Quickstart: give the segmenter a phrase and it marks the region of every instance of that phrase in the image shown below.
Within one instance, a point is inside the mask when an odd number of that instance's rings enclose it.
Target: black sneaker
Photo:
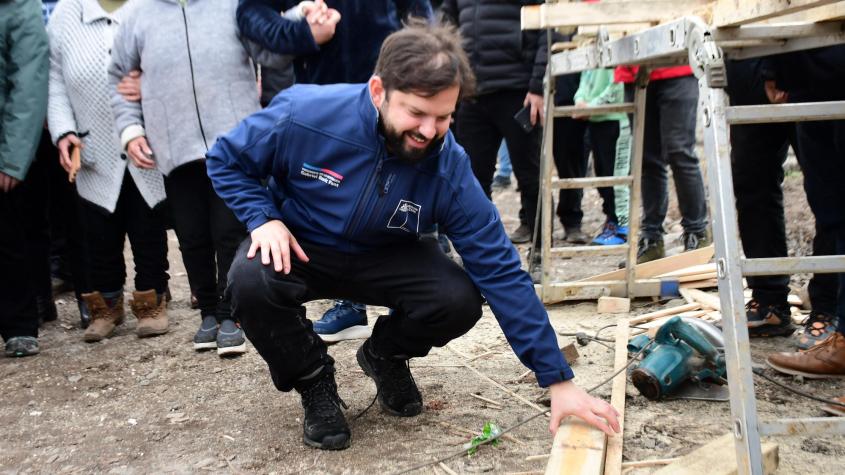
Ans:
[[[746,305],[746,309],[747,325],[750,337],[760,337],[789,336],[796,330],[791,321],[791,316],[789,307],[787,303],[783,303],[779,305],[764,305],[755,299],[751,299]]]
[[[713,242],[706,231],[696,233],[690,233],[684,232],[683,236],[684,252],[690,251],[702,248],[709,245]]]
[[[212,315],[207,315],[202,318],[201,324],[193,338],[194,349],[198,351],[217,348],[217,342],[218,324],[216,318]]]
[[[638,244],[637,261],[638,264],[651,261],[665,257],[664,240],[661,238],[654,239],[645,237],[640,239]]]
[[[330,366],[324,368],[319,374],[307,380],[297,382],[295,389],[300,393],[302,405],[304,410],[303,425],[303,441],[307,445],[325,450],[341,450],[347,448],[351,441],[351,433],[341,408],[348,408],[339,396],[334,376],[334,368]]]
[[[242,330],[232,319],[224,319],[220,324],[218,329],[216,338],[217,354],[220,356],[229,356],[242,354],[246,352],[246,341]]]
[[[8,339],[5,344],[5,355],[8,357],[21,357],[37,355],[40,351],[39,344],[37,338],[29,336],[22,336],[18,337],[13,337]]]
[[[420,414],[422,410],[422,398],[410,371],[407,359],[381,357],[372,352],[371,342],[368,338],[358,350],[356,355],[359,366],[363,369],[364,373],[375,381],[380,405],[389,414],[401,417],[411,417]]]

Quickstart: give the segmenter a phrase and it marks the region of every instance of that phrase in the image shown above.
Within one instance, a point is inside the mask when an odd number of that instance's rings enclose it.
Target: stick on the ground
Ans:
[[[691,303],[660,310],[634,317],[628,320],[630,325],[637,325],[649,322],[658,318],[679,314],[684,312],[697,310],[701,308],[701,304],[697,303]]]
[[[485,402],[502,407],[504,406],[504,404],[488,398],[472,393],[469,393],[470,396]]]
[[[457,475],[457,473],[452,470],[446,465],[442,462],[439,462],[438,464],[440,468],[446,472],[450,475]]]
[[[622,462],[622,468],[643,468],[670,464],[679,460],[679,456],[674,458],[668,458],[647,460],[626,462]]]
[[[630,331],[628,320],[620,319],[617,324],[617,329],[615,341],[614,371],[620,371],[613,379],[611,395],[611,404],[619,414],[619,422],[620,428],[619,433],[608,437],[605,461],[604,475],[620,475],[622,470],[622,464],[624,429],[625,402],[627,375],[625,371],[621,371],[627,364],[628,353],[627,347]]]

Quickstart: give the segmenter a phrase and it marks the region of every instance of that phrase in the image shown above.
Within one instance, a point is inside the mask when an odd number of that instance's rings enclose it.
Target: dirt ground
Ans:
[[[475,329],[449,345],[458,352],[445,348],[434,349],[429,357],[412,360],[413,373],[425,399],[425,410],[419,417],[402,419],[386,416],[376,405],[355,421],[351,419],[369,405],[375,394],[375,386],[359,369],[353,357],[360,342],[343,342],[329,348],[336,361],[340,395],[346,401],[354,440],[348,451],[326,452],[305,447],[301,441],[301,409],[298,396],[275,391],[264,363],[252,347],[241,358],[221,359],[214,352],[196,353],[189,342],[199,323],[199,314],[188,307],[189,289],[175,240],[171,233],[170,260],[174,301],[170,303],[171,332],[161,337],[137,340],[131,318],[112,339],[96,344],[83,344],[73,294],[59,295],[59,321],[45,325],[41,334],[42,355],[25,359],[0,358],[0,473],[315,473],[319,474],[392,473],[458,450],[489,420],[508,428],[532,415],[536,411],[463,366],[468,355],[472,366],[530,401],[543,401],[545,394],[530,377],[518,382],[525,368],[516,360],[488,308]],[[688,401],[650,402],[628,384],[624,456],[627,461],[679,456],[729,430],[729,404]],[[457,473],[541,472],[546,460],[525,460],[527,456],[548,454],[552,441],[544,417],[519,428],[497,448],[483,448],[474,458],[456,457],[445,463]],[[780,438],[780,473],[845,473],[845,437]],[[801,228],[790,230],[790,249],[806,254],[813,232],[799,173],[790,173],[786,182],[788,223]],[[824,415],[814,403],[798,399],[764,382],[757,384],[759,411],[764,418]],[[616,316],[596,315],[594,301],[553,306],[548,310],[557,331],[591,330],[615,322]],[[582,357],[573,365],[578,383],[587,387],[611,375],[613,352],[595,343],[579,349]],[[612,269],[615,261],[556,261],[559,275],[576,278]],[[780,378],[818,396],[829,397],[845,394],[842,382],[803,382]],[[512,188],[496,195],[508,229],[515,228],[517,195]],[[599,228],[599,195],[590,190],[584,200],[586,231]],[[761,362],[768,351],[791,349],[790,339],[753,342],[753,360]],[[679,217],[673,198],[668,232],[677,234]],[[637,302],[632,313],[642,313],[667,303]],[[326,302],[309,303],[309,316],[316,319],[327,306]],[[596,393],[609,399],[609,384]],[[474,393],[499,403],[493,404],[474,398]],[[372,317],[386,309],[369,308]],[[560,337],[561,345],[571,338]]]

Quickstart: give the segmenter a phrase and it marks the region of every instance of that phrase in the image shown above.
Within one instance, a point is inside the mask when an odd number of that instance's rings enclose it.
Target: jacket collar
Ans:
[[[106,19],[110,19],[117,22],[117,18],[113,15],[108,13],[102,8],[97,0],[81,0],[82,14],[82,21],[85,23],[91,23],[98,20]]]

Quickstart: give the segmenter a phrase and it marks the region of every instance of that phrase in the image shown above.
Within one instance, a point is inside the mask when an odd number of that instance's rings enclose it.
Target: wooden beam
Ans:
[[[778,17],[764,22],[765,23],[782,23],[809,22],[811,23],[829,21],[841,20],[845,19],[845,2],[841,2],[826,6],[818,7],[791,14]]]
[[[681,269],[661,274],[657,277],[663,278],[664,277],[680,277],[697,274],[708,273],[716,273],[716,263],[707,263],[703,264],[691,266]]]
[[[597,307],[597,313],[626,313],[630,312],[630,298],[619,297],[603,296],[598,298]]]
[[[699,303],[704,307],[709,308],[713,310],[720,311],[720,300],[718,295],[704,292],[696,289],[691,289],[683,288],[679,290],[681,294],[685,299],[688,297]]]
[[[606,435],[600,430],[589,425],[580,419],[570,416],[562,422],[555,436],[546,469],[546,475],[598,475],[602,473],[603,469],[606,445]]]
[[[621,371],[613,378],[611,394],[611,404],[619,414],[620,432],[608,438],[605,459],[604,475],[620,475],[622,470],[623,443],[624,437],[624,420],[626,393],[627,373],[622,370],[627,363],[628,353],[627,348],[630,332],[629,324],[627,319],[620,319],[617,323],[617,330],[615,340],[614,372]]]
[[[728,433],[695,450],[676,461],[656,471],[653,475],[732,475],[737,473],[737,465],[734,438],[733,433]],[[770,474],[775,472],[779,463],[778,445],[773,443],[763,443],[761,447],[763,454],[763,473]]]
[[[692,304],[687,304],[664,309],[648,313],[634,317],[629,320],[630,325],[637,325],[649,322],[658,318],[676,315],[684,312],[697,310],[701,308],[701,303],[690,303]]]
[[[719,27],[737,26],[757,22],[839,2],[843,0],[717,0],[713,10],[712,25]]]
[[[664,258],[636,265],[636,279],[649,278],[695,265],[707,263],[714,256],[714,246],[711,245],[706,247]],[[609,281],[625,279],[625,269],[619,269],[619,270],[601,274],[577,281],[579,282]]]
[[[658,23],[693,14],[699,9],[708,4],[709,0],[650,0],[634,2],[568,3],[545,4],[523,7],[521,11],[521,26],[522,30],[540,29],[556,27],[578,27],[590,25],[604,25],[646,23]]]

